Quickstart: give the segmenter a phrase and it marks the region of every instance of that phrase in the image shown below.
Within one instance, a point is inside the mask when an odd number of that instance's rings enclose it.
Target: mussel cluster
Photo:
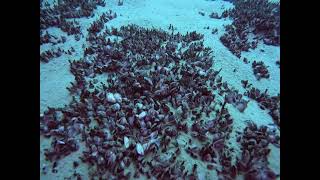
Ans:
[[[233,2],[234,8],[223,12],[222,16],[225,17],[230,16],[233,20],[232,24],[225,27],[226,32],[220,39],[223,44],[235,55],[239,58],[241,55],[241,51],[248,51],[250,48],[255,49],[257,46],[258,40],[263,40],[264,44],[279,46],[280,44],[280,3],[269,2],[269,0],[237,0]],[[251,35],[254,35],[254,38],[250,38]]]
[[[65,53],[64,50],[63,50],[60,48],[56,49],[58,50],[49,50],[45,51],[40,54],[40,61],[46,63],[47,63],[51,60],[49,59],[56,58],[62,56],[63,53]]]
[[[207,165],[208,170],[215,170],[222,179],[235,178],[239,172],[245,172],[249,178],[261,175],[252,173],[252,169],[261,168],[270,174],[266,163],[261,163],[261,157],[250,161],[250,171],[245,171],[236,164],[232,163],[233,155],[233,149],[228,146],[228,141],[233,130],[233,119],[226,108],[226,104],[231,104],[241,112],[246,109],[248,101],[244,100],[238,91],[228,86],[227,82],[223,82],[219,72],[213,69],[212,49],[203,46],[203,35],[193,32],[183,35],[179,33],[169,33],[163,30],[143,28],[135,25],[122,26],[118,29],[105,27],[105,23],[117,16],[110,11],[101,15],[99,19],[93,22],[88,29],[87,43],[83,47],[84,54],[80,60],[70,60],[70,71],[76,79],[67,87],[73,100],[63,108],[50,108],[40,115],[40,133],[46,138],[52,138],[51,148],[45,149],[44,154],[47,160],[53,162],[53,172],[57,172],[56,166],[59,160],[81,149],[81,161],[89,165],[91,179],[126,179],[143,177],[161,179],[198,179],[198,163],[193,163],[192,168],[188,168],[189,160],[181,157],[182,150],[192,158],[201,161]],[[78,39],[81,33],[79,23],[67,19],[71,18],[90,17],[97,5],[104,6],[104,2],[99,0],[84,1],[80,0],[65,0],[50,8],[41,8],[41,44],[50,43],[54,44],[66,42],[66,38],[59,39],[54,36],[44,32],[45,28],[56,26]],[[250,90],[245,95],[259,102],[261,106],[270,109],[270,114],[279,119],[279,104],[273,104],[278,102],[265,93],[260,95]],[[70,55],[75,49],[64,51],[59,48],[55,51],[51,50],[46,51],[41,54],[40,61],[48,62],[50,58],[61,56],[63,52]],[[189,142],[185,146],[178,143],[179,137],[189,137]],[[76,172],[73,178],[81,179],[81,175]],[[75,161],[74,166],[79,166]]]
[[[113,15],[111,10],[107,13],[103,13],[100,17],[100,18],[93,22],[89,28],[88,27],[88,32],[91,33],[97,33],[101,31],[104,27],[104,26],[108,21],[113,19],[117,17],[117,14],[115,13],[113,13]]]
[[[77,34],[81,33],[80,28],[77,23],[74,19],[77,18],[88,17],[93,15],[93,11],[99,6],[105,6],[105,2],[102,0],[64,0],[60,1],[52,7],[46,7],[40,6],[40,30],[42,31],[50,27],[58,27],[60,28],[69,35]],[[73,21],[69,20],[73,18]]]
[[[253,87],[251,88],[247,88],[247,91],[243,94],[245,95],[254,100],[255,100],[259,103],[259,107],[263,110],[267,109],[268,110],[269,110],[268,114],[273,118],[274,123],[280,127],[280,94],[279,94],[276,96],[270,96],[267,91],[269,90],[267,89],[263,92],[262,92],[258,89]]]
[[[255,40],[250,43],[248,42],[247,33],[244,31],[239,30],[233,25],[226,25],[225,28],[226,33],[220,37],[220,40],[224,46],[226,46],[233,54],[239,58],[241,57],[241,52],[243,51],[247,51],[251,48],[253,49],[257,47],[258,42],[259,41]]]
[[[262,78],[264,78],[268,79],[270,76],[269,72],[266,65],[265,65],[263,61],[253,61],[252,66],[252,67],[254,74],[258,81]]]
[[[40,38],[40,45],[51,43],[52,45],[61,44],[59,43],[64,43],[66,42],[66,38],[65,36],[61,36],[60,38],[55,36],[48,33],[48,31],[41,31]]]
[[[136,177],[140,176],[172,179],[197,178],[197,164],[194,164],[192,169],[187,169],[184,160],[179,156],[182,150],[192,157],[206,163],[209,170],[214,170],[219,164],[217,171],[225,176],[225,172],[234,171],[235,165],[231,164],[231,151],[227,144],[232,128],[233,120],[225,106],[228,102],[238,108],[240,112],[244,111],[247,102],[242,100],[240,95],[218,76],[219,72],[212,69],[213,61],[210,48],[203,47],[203,35],[193,32],[184,35],[178,34],[170,34],[163,30],[141,28],[135,25],[130,25],[119,28],[106,28],[104,32],[92,31],[87,38],[88,45],[84,50],[84,57],[79,60],[70,61],[70,71],[75,76],[75,80],[68,89],[72,98],[71,103],[63,108],[49,108],[40,118],[41,134],[47,137],[53,137],[52,147],[45,152],[47,160],[54,162],[79,149],[79,144],[84,142],[85,148],[80,159],[92,167],[91,176],[106,179],[114,179]],[[177,143],[178,136],[190,136],[189,144],[186,148]],[[194,146],[193,141],[198,141],[203,145],[198,147]],[[105,79],[101,80],[104,75]]]
[[[79,42],[81,34],[83,37],[79,22],[75,19],[79,18],[88,17],[93,15],[93,11],[99,6],[105,6],[105,2],[102,0],[92,0],[88,1],[78,0],[62,0],[51,6],[46,2],[44,6],[41,2],[40,11],[40,45],[51,43],[52,45],[56,45],[61,43],[65,43],[67,39],[65,36],[57,37],[48,33],[48,28],[53,27],[58,27],[69,35],[74,35],[75,40]],[[60,49],[54,50],[48,50],[40,54],[40,62],[47,63],[53,58],[61,56],[63,52],[70,55],[72,51],[65,52],[59,48]],[[115,17],[107,13],[102,16],[104,22],[99,23],[99,24],[107,22],[106,18],[111,19]]]
[[[217,19],[221,19],[222,17],[223,16],[219,16],[218,13],[214,12],[212,12],[209,16],[210,18]]]
[[[245,112],[244,111],[246,108],[249,101],[247,101],[243,99],[242,98],[243,95],[237,92],[239,91],[236,90],[231,92],[226,96],[226,98],[227,102],[233,105],[241,112]]]
[[[267,146],[271,143],[278,147],[280,146],[280,137],[276,133],[275,129],[271,129],[263,125],[259,127],[255,124],[249,121],[249,125],[244,129],[244,132],[241,137],[240,135],[237,140],[241,145],[242,150],[242,154],[241,158],[237,160],[237,170],[244,175],[244,179],[256,180],[265,179],[270,180],[275,179],[279,176],[275,172],[268,167],[269,162],[268,161],[268,156],[270,152],[270,148]]]

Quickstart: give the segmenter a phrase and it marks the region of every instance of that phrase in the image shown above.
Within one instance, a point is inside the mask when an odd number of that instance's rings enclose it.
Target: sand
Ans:
[[[270,75],[270,79],[264,79],[257,81],[251,68],[251,63],[247,64],[235,56],[221,43],[219,39],[224,33],[224,26],[232,23],[231,19],[213,19],[208,16],[213,12],[220,14],[226,9],[234,7],[231,3],[221,0],[212,1],[200,0],[129,0],[124,0],[123,6],[117,6],[117,0],[106,1],[106,7],[97,7],[94,18],[81,18],[79,22],[85,36],[87,34],[86,30],[92,22],[98,18],[102,13],[109,11],[109,9],[117,13],[118,17],[108,22],[106,27],[118,27],[129,24],[136,24],[140,26],[161,28],[167,31],[170,24],[174,26],[176,30],[182,33],[193,31],[204,34],[204,44],[213,49],[214,63],[215,69],[223,68],[220,74],[229,85],[236,88],[243,94],[244,90],[241,85],[241,80],[248,80],[253,86],[263,90],[267,88],[270,95],[277,95],[280,91],[280,71],[275,62],[280,59],[280,48],[275,46],[270,46],[259,43],[256,49],[248,52],[242,52],[242,58],[245,57],[250,61],[256,60],[264,62],[268,68]],[[64,33],[67,38],[67,42],[63,45],[59,44],[53,47],[49,44],[41,46],[41,53],[49,48],[56,48],[60,47],[67,50],[74,46],[76,53],[72,55],[64,55],[58,58],[51,60],[48,64],[40,63],[40,112],[42,113],[48,106],[53,107],[62,107],[70,102],[71,98],[67,89],[66,89],[74,79],[73,75],[69,71],[69,65],[68,60],[79,60],[83,54],[81,46],[87,44],[83,37],[79,42],[75,41],[73,36],[68,36],[58,28],[49,28],[47,32],[60,36]],[[259,125],[267,125],[273,122],[267,111],[261,110],[255,101],[250,101],[246,110],[242,114],[231,105],[227,105],[228,110],[234,119],[234,130],[242,131],[245,126],[245,120],[252,120]],[[57,174],[49,173],[46,175],[41,174],[41,179],[62,179],[73,173],[72,163],[82,151],[83,147],[80,150],[59,162]],[[272,168],[279,173],[280,152],[278,148],[272,148],[269,160]],[[41,155],[40,153],[41,165],[44,163],[51,164],[45,161],[42,153],[44,148],[49,147],[50,140],[40,138],[41,144]],[[76,170],[82,173],[84,179],[88,178],[88,174],[84,165]],[[202,173],[204,178],[209,175],[204,165],[199,165],[204,169]],[[211,32],[213,28],[218,28],[218,33],[213,35]],[[231,144],[235,144],[234,138],[230,138]],[[204,16],[199,14],[200,11],[204,13]],[[212,180],[214,175],[210,174]],[[204,28],[209,26],[209,30]],[[236,72],[232,71],[236,68]]]

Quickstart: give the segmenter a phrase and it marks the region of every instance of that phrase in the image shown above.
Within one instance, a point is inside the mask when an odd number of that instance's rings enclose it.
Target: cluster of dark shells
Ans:
[[[223,44],[235,55],[239,58],[241,55],[241,51],[248,51],[250,48],[254,50],[257,46],[258,40],[263,40],[264,44],[279,46],[280,44],[280,3],[274,3],[267,0],[237,0],[233,2],[234,8],[223,12],[222,17],[230,16],[233,20],[232,24],[225,27],[226,32],[220,39]],[[255,37],[251,38],[248,36],[253,36]]]
[[[85,53],[83,59],[70,61],[70,71],[75,76],[75,80],[68,89],[72,98],[71,103],[63,108],[49,108],[40,119],[41,134],[47,137],[55,137],[51,148],[45,154],[49,161],[56,162],[61,158],[77,150],[79,143],[85,143],[86,150],[82,152],[81,161],[93,167],[90,176],[108,179],[138,177],[142,175],[148,178],[154,177],[160,179],[197,178],[197,164],[194,164],[192,169],[186,169],[184,162],[179,157],[181,151],[185,151],[190,157],[206,162],[209,170],[216,169],[218,163],[222,168],[217,172],[222,176],[226,176],[227,172],[234,171],[235,166],[231,162],[231,150],[226,143],[232,130],[233,119],[225,106],[228,102],[236,106],[244,106],[247,102],[242,100],[237,91],[229,87],[227,83],[222,81],[222,77],[218,75],[221,70],[216,71],[212,68],[213,62],[210,49],[203,46],[203,35],[193,32],[184,35],[178,34],[170,34],[161,30],[142,28],[134,25],[130,25],[119,28],[107,28],[103,33],[91,32],[87,39],[89,46],[84,49]],[[189,145],[184,148],[175,142],[180,135],[190,135]],[[98,81],[97,77],[103,74],[108,75],[105,82]],[[195,147],[193,141],[199,141],[203,146]],[[119,40],[111,41],[110,36],[117,36]],[[135,168],[131,171],[126,171],[131,166]],[[203,121],[206,116],[209,120]],[[243,107],[238,110],[243,111]]]
[[[225,107],[227,100],[225,100],[222,106],[220,111],[217,112],[216,118],[208,121],[202,124],[193,124],[191,130],[197,132],[197,136],[200,141],[204,142],[203,146],[197,147],[193,147],[191,150],[189,146],[187,152],[192,153],[191,157],[195,158],[200,157],[200,160],[204,161],[207,165],[207,170],[216,170],[217,174],[220,179],[231,179],[236,177],[238,173],[231,173],[236,166],[232,163],[233,154],[232,156],[234,150],[227,145],[231,133],[233,128],[233,119],[230,115]],[[210,138],[205,134],[211,134]],[[198,156],[194,155],[197,153]]]
[[[266,78],[267,80],[270,76],[269,72],[266,65],[265,65],[263,61],[253,61],[252,66],[253,72],[254,74],[258,81],[259,80],[262,78]]]
[[[95,10],[98,5],[104,7],[106,3],[102,0],[62,0],[63,1],[58,1],[58,4],[56,4],[52,7],[45,7],[41,6],[40,9],[40,30],[44,30],[50,27],[58,27],[69,34],[76,34],[80,33],[80,30],[76,23],[67,19],[70,19],[79,18],[92,16],[93,14],[94,8]]]
[[[60,22],[59,26],[61,29],[61,30],[65,32],[69,35],[74,35],[81,34],[80,27],[78,22],[74,20],[73,21],[69,21],[64,19],[61,19]]]
[[[40,54],[40,61],[46,63],[47,63],[51,60],[49,59],[60,57],[64,52],[65,51],[60,48],[56,49],[58,50],[49,50],[45,51]]]
[[[62,44],[66,42],[66,36],[57,37],[48,33],[48,28],[53,27],[57,27],[59,28],[68,35],[74,35],[75,40],[78,41],[80,40],[81,36],[83,36],[79,22],[75,19],[85,17],[94,16],[93,11],[99,6],[105,6],[105,2],[102,0],[92,0],[88,1],[80,0],[62,0],[50,7],[48,3],[44,4],[42,3],[40,7],[40,45],[47,44],[49,43],[53,45]],[[45,51],[40,54],[40,61],[46,63],[50,61],[50,59],[61,56],[63,52],[70,55],[75,50],[73,49],[69,50],[65,52],[59,48],[57,51],[51,50]],[[106,20],[106,18],[112,19],[114,16],[107,13],[102,16],[103,20]]]
[[[278,125],[280,128],[280,94],[279,94],[276,96],[270,96],[268,93],[268,89],[266,89],[263,93],[262,91],[256,88],[252,87],[251,88],[247,88],[247,91],[243,94],[245,95],[254,100],[255,100],[259,103],[259,107],[264,110],[266,109],[270,111],[268,113],[273,119],[274,123]]]
[[[237,161],[237,169],[239,173],[244,175],[244,179],[257,180],[262,180],[260,179],[269,180],[275,180],[279,176],[269,167],[268,156],[270,152],[270,148],[268,147],[270,143],[278,147],[280,146],[280,139],[279,135],[276,135],[276,130],[268,128],[269,127],[263,125],[259,127],[255,124],[253,122],[249,122],[247,127],[244,130],[243,134],[236,139],[241,144],[242,156]]]
[[[43,137],[52,139],[51,147],[45,150],[44,154],[47,160],[53,163],[52,172],[56,173],[58,161],[84,147],[78,160],[90,166],[90,179],[129,179],[143,176],[149,179],[198,179],[198,164],[194,163],[191,169],[186,166],[191,163],[180,156],[183,150],[192,158],[199,160],[206,164],[208,170],[215,170],[221,179],[235,179],[240,173],[244,173],[247,178],[258,179],[267,174],[272,179],[273,175],[267,167],[265,158],[256,153],[262,148],[259,144],[253,151],[245,143],[255,137],[257,144],[266,139],[271,143],[278,144],[279,137],[272,136],[261,129],[256,130],[252,124],[245,129],[241,144],[250,154],[250,162],[246,164],[247,170],[239,166],[240,162],[232,163],[233,155],[233,150],[228,144],[233,127],[233,119],[226,108],[226,104],[232,104],[241,112],[245,111],[248,101],[244,100],[237,90],[228,86],[227,82],[223,82],[219,72],[213,69],[213,63],[212,50],[203,45],[203,36],[194,31],[183,35],[179,33],[173,33],[174,28],[171,24],[172,33],[157,29],[148,29],[133,25],[123,26],[118,29],[106,27],[102,32],[106,23],[117,16],[110,11],[101,15],[99,19],[93,22],[88,29],[87,46],[83,46],[84,56],[78,60],[70,60],[70,71],[75,77],[75,81],[67,87],[73,100],[63,108],[50,108],[40,115],[40,132]],[[48,28],[56,26],[79,40],[81,32],[79,24],[73,19],[92,16],[97,5],[105,6],[104,1],[100,0],[83,1],[79,0],[65,0],[52,7],[41,7],[41,44],[52,43],[53,45],[66,42],[66,38],[59,39],[43,31]],[[270,110],[270,115],[278,119],[280,126],[279,111],[280,100],[269,96],[267,92],[260,94],[253,88],[244,94],[257,101],[261,106]],[[48,63],[51,58],[74,52],[73,48],[67,52],[58,48],[58,51],[48,50],[41,54],[40,61]],[[188,142],[185,146],[177,143],[180,136],[190,137]],[[82,175],[75,172],[72,177],[65,177],[69,179],[82,179]],[[250,128],[254,137],[246,140]],[[245,88],[249,88],[248,82],[244,80]],[[75,160],[74,169],[80,164]],[[221,17],[227,17],[225,11]]]
[[[93,15],[93,11],[95,10],[97,6],[100,6],[105,7],[106,4],[105,1],[101,0],[62,0],[64,1],[59,1],[57,8],[58,8],[61,18],[77,18],[88,17]]]
[[[277,59],[276,64],[280,69],[280,60],[278,60]]]
[[[65,36],[61,36],[60,38],[55,36],[48,33],[48,31],[45,31],[45,34],[42,30],[42,34],[40,36],[40,45],[51,43],[52,45],[61,44],[59,43],[64,43],[66,42],[66,38]]]
[[[212,12],[209,16],[210,18],[217,19],[221,19],[222,17],[223,16],[219,16],[218,13],[214,12]]]
[[[50,27],[58,27],[69,35],[77,34],[80,33],[80,26],[78,26],[76,21],[72,20],[74,21],[67,20],[64,18],[59,18],[61,17],[57,14],[53,13],[56,10],[48,8],[50,9],[41,9],[40,12],[40,30],[42,31]]]
[[[64,139],[62,138],[61,140],[55,139],[53,141],[51,146],[53,147],[50,149],[46,149],[45,151],[45,155],[48,160],[52,161],[60,159],[78,150],[78,146],[75,140],[71,138]]]
[[[235,107],[241,112],[245,112],[244,111],[246,108],[249,101],[247,101],[243,99],[242,98],[243,95],[239,93],[235,90],[236,91],[231,91],[230,93],[226,95],[226,98],[227,102],[231,104]]]
[[[75,52],[75,50],[72,46],[70,49],[66,50],[60,48],[60,47],[55,50],[54,49],[50,49],[45,51],[40,54],[40,62],[47,63],[51,60],[55,58],[57,58],[61,56],[63,56],[63,54],[71,55],[73,55],[71,54]]]
[[[248,33],[241,31],[237,30],[237,28],[233,25],[226,25],[225,28],[226,33],[220,37],[220,40],[224,46],[226,46],[233,54],[239,58],[241,57],[241,52],[244,51],[249,51],[250,48],[255,49],[258,43],[258,40],[255,40],[251,41],[251,43],[248,42],[248,36],[247,38]]]
[[[88,32],[91,33],[97,33],[101,31],[104,27],[104,26],[108,21],[113,19],[117,17],[117,14],[115,13],[113,13],[113,15],[111,10],[107,13],[103,13],[100,17],[100,18],[93,22],[89,28],[88,27]]]

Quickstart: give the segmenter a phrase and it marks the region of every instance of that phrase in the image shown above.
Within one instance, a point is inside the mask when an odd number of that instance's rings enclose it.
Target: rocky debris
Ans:
[[[270,76],[269,72],[266,65],[265,65],[263,61],[253,61],[252,66],[252,67],[254,74],[258,81],[262,78],[264,78],[268,79]]]

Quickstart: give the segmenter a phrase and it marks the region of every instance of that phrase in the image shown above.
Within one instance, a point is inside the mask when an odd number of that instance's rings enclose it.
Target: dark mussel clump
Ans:
[[[68,89],[72,98],[71,103],[63,108],[49,108],[40,118],[40,133],[46,137],[53,137],[53,142],[50,149],[46,150],[45,154],[48,160],[56,162],[62,158],[78,150],[81,145],[85,146],[80,159],[91,167],[90,176],[94,178],[107,179],[126,179],[143,176],[148,178],[167,179],[173,179],[182,178],[193,179],[198,177],[198,164],[193,164],[192,169],[187,169],[180,155],[184,151],[193,158],[207,163],[207,169],[215,169],[221,177],[236,177],[238,172],[236,165],[232,163],[232,149],[228,144],[233,125],[233,119],[226,108],[226,104],[232,104],[242,113],[245,109],[248,102],[242,99],[242,95],[222,81],[222,77],[218,75],[221,70],[217,71],[213,69],[213,58],[211,49],[203,46],[203,35],[193,32],[183,35],[179,33],[175,34],[161,30],[144,28],[133,25],[123,26],[118,29],[114,28],[103,28],[103,24],[115,16],[110,12],[103,15],[88,28],[89,34],[86,39],[88,46],[84,48],[84,56],[79,60],[70,60],[70,72],[75,76],[75,80]],[[176,141],[180,136],[188,136],[193,137],[184,148]],[[193,142],[198,141],[202,145],[196,146]],[[98,79],[103,75],[107,76],[104,80]],[[205,116],[208,120],[204,121]]]
[[[274,3],[267,0],[237,0],[233,2],[234,8],[223,12],[221,17],[229,17],[233,19],[232,24],[225,27],[226,32],[220,39],[223,44],[235,55],[240,58],[241,54],[241,51],[247,51],[251,48],[252,49],[256,49],[258,42],[258,40],[262,40],[265,44],[269,45],[280,46],[280,3]]]
[[[268,160],[268,156],[270,152],[269,144],[273,144],[279,147],[280,145],[280,136],[276,135],[275,131],[270,130],[267,126],[262,126],[258,127],[257,125],[250,121],[248,125],[244,130],[243,135],[238,137],[238,140],[241,145],[242,151],[242,156],[237,161],[237,169],[239,173],[243,174],[245,179],[251,179],[255,180],[262,179],[271,180],[275,180],[279,175],[274,172],[268,165],[269,164]]]
[[[48,28],[55,27],[59,28],[69,36],[74,34],[74,38],[78,41],[80,40],[80,35],[82,35],[81,28],[78,20],[76,19],[85,17],[88,18],[93,15],[93,11],[99,6],[105,6],[105,2],[102,0],[88,0],[90,1],[82,0],[60,0],[52,6],[44,5],[46,3],[41,3],[40,10],[40,45],[50,43],[54,45],[62,43],[62,44],[66,42],[67,38],[65,36],[57,37],[48,33]],[[61,56],[62,55],[60,51],[56,52],[48,50],[48,51],[41,53],[40,62],[48,63],[52,58]],[[68,54],[72,54],[69,51]]]
[[[263,92],[260,90],[254,87],[249,87],[251,88],[246,87],[247,91],[243,94],[245,95],[252,99],[257,101],[259,105],[259,107],[263,110],[267,109],[269,111],[268,113],[273,119],[274,123],[280,127],[280,94],[276,95],[277,96],[272,96],[268,94],[268,89],[267,89]]]
[[[261,80],[259,79],[264,78],[268,79],[270,76],[269,72],[266,65],[265,65],[263,61],[253,61],[252,66],[253,71],[255,76],[257,79],[257,80]]]
[[[217,73],[221,72],[212,69],[213,62],[211,55],[211,50],[203,46],[203,36],[193,31],[185,35],[179,34],[170,34],[161,30],[142,28],[134,25],[124,26],[119,29],[112,28],[100,33],[93,29],[104,19],[102,18],[91,26],[90,34],[87,40],[91,46],[86,47],[83,59],[79,61],[70,61],[70,71],[75,76],[75,80],[68,89],[73,99],[69,105],[61,109],[51,108],[45,112],[40,121],[41,133],[47,137],[54,137],[58,139],[52,145],[52,149],[47,152],[48,159],[52,161],[57,160],[77,150],[79,143],[84,143],[86,148],[81,157],[82,162],[98,167],[90,174],[95,177],[123,178],[144,176],[161,178],[167,176],[171,178],[197,176],[196,167],[193,171],[180,169],[184,166],[176,159],[183,150],[195,157],[208,162],[219,163],[226,145],[225,141],[229,138],[228,134],[232,131],[233,120],[225,107],[227,101],[222,98],[223,104],[215,96],[213,91],[219,91],[221,95],[226,94],[232,91]],[[202,142],[207,142],[206,146],[196,149],[192,147],[184,149],[176,144],[176,139],[183,134],[189,134]],[[209,117],[212,113],[217,115],[210,122],[200,122],[202,111]],[[132,163],[136,170],[128,173],[123,170]],[[108,77],[105,81],[99,82],[96,77],[105,73]],[[119,41],[111,41],[110,36],[118,36]],[[151,156],[153,160],[146,160],[145,156]],[[178,113],[172,109],[180,109],[182,113]],[[163,152],[169,152],[166,159]],[[206,131],[212,136],[205,136]],[[74,136],[74,141],[67,140]],[[192,121],[192,127],[187,124]]]

